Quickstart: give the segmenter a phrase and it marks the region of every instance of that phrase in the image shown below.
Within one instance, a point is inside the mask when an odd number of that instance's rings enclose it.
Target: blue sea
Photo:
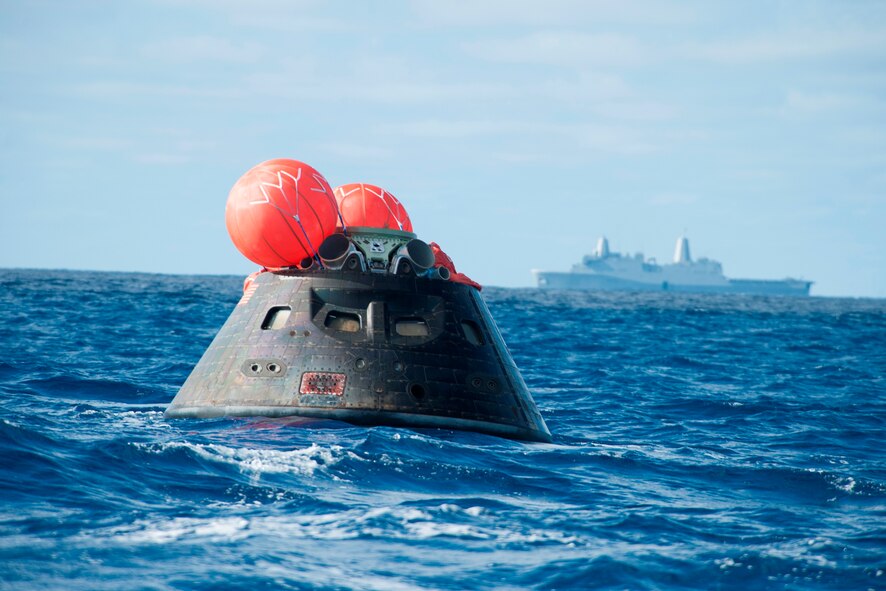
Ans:
[[[247,419],[165,420],[162,413],[240,297],[242,277],[184,276],[0,269],[0,589],[153,589],[483,590],[654,589],[886,589],[886,300],[701,295],[560,292],[487,288],[483,294],[554,437],[552,445],[519,442],[468,432],[357,427],[330,421]]]

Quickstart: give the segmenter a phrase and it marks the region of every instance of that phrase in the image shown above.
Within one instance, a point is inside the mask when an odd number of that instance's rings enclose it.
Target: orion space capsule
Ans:
[[[350,184],[332,190],[324,177],[311,167],[295,160],[279,159],[256,165],[235,184],[227,202],[226,225],[237,249],[263,269],[246,279],[243,296],[167,409],[169,418],[235,416],[331,418],[355,424],[462,429],[531,441],[550,442],[550,434],[480,294],[480,286],[456,270],[452,260],[435,244],[418,239],[403,205],[391,193],[371,184]]]

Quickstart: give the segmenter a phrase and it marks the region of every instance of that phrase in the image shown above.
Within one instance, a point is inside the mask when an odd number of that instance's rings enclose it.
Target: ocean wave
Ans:
[[[302,515],[275,514],[270,516],[245,514],[205,517],[171,517],[167,519],[146,519],[123,525],[90,530],[78,535],[77,541],[82,544],[117,545],[121,546],[163,544],[172,542],[199,543],[206,541],[234,542],[252,537],[280,539],[344,540],[365,539],[384,539],[400,541],[449,540],[456,542],[487,542],[502,547],[535,546],[553,544],[572,546],[583,543],[580,537],[559,531],[539,528],[509,528],[496,523],[495,516],[486,516],[483,508],[446,504],[422,509],[406,506],[360,508],[337,512]]]
[[[201,444],[174,441],[161,443],[133,443],[135,447],[150,453],[161,454],[171,451],[183,450],[197,457],[210,462],[235,466],[243,473],[251,475],[257,478],[264,474],[292,474],[312,476],[318,471],[325,470],[342,460],[343,450],[340,446],[332,446],[328,448],[313,444],[303,449],[284,450],[239,448],[216,444]]]

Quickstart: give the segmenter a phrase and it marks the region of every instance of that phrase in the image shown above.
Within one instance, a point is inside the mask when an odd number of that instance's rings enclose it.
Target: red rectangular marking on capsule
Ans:
[[[346,375],[341,373],[321,372],[305,372],[302,377],[299,394],[308,394],[331,395],[339,396],[343,395],[346,379]]]

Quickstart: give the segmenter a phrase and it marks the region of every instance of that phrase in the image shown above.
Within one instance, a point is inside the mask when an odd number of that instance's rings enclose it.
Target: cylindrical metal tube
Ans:
[[[340,268],[353,248],[350,240],[344,234],[332,234],[325,239],[318,249],[318,254],[325,267],[334,269]]]

